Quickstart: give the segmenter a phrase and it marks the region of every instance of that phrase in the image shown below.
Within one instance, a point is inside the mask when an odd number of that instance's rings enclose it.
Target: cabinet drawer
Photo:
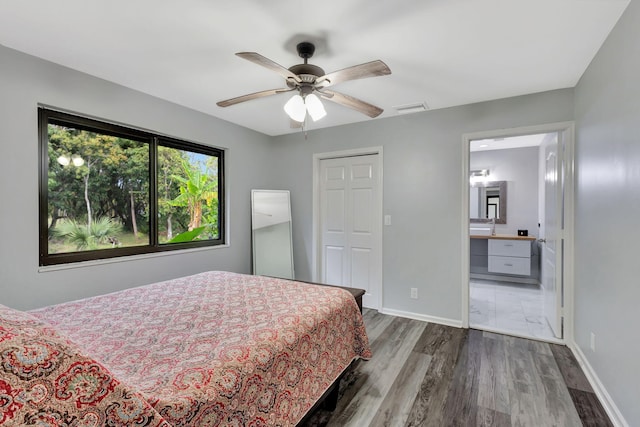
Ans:
[[[488,258],[488,271],[490,272],[517,275],[522,275],[529,276],[531,271],[530,264],[530,257],[490,256]]]
[[[525,257],[529,258],[531,255],[531,242],[522,240],[509,240],[489,239],[488,244],[488,252],[489,256],[504,256]]]

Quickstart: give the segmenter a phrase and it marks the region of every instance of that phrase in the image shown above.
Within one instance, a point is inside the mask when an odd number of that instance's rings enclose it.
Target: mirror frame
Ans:
[[[498,187],[500,200],[499,217],[495,221],[496,224],[507,224],[507,181],[479,181],[477,182],[470,183],[470,187]],[[491,219],[483,218],[470,218],[470,223],[491,223]]]

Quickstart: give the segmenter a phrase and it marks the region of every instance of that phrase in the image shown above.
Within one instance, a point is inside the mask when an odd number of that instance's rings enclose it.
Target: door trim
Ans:
[[[380,195],[378,205],[376,209],[378,212],[377,217],[382,224],[383,216],[383,189],[384,185],[383,172],[383,146],[375,146],[356,149],[313,154],[313,165],[312,169],[313,179],[313,193],[312,210],[313,214],[312,223],[312,281],[318,282],[321,276],[320,272],[321,264],[320,259],[321,251],[319,247],[321,241],[320,236],[320,163],[322,160],[370,155],[378,155],[378,167],[380,183]],[[383,240],[382,236],[384,229],[381,225],[377,243],[380,249],[379,254],[380,259],[376,263],[379,269],[380,282],[376,300],[376,309],[380,310],[383,305],[383,270],[382,266],[383,256]]]
[[[562,340],[554,340],[553,342],[571,343],[574,339],[574,217],[575,159],[575,122],[568,121],[531,126],[468,133],[462,134],[462,168],[461,184],[462,204],[461,227],[462,233],[461,276],[462,328],[469,328],[469,294],[470,290],[469,281],[470,272],[469,211],[469,145],[471,140],[495,138],[502,138],[521,135],[557,132],[567,132],[567,138],[565,149],[566,171],[564,197],[564,229],[560,235],[564,240],[564,258],[562,269],[564,300],[563,312],[564,316],[564,332]]]

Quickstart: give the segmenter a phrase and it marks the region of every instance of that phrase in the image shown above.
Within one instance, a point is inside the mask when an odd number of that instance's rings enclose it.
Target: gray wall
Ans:
[[[638,219],[640,212],[640,3],[632,1],[575,89],[575,113],[577,129],[576,166],[577,173],[575,239],[575,340],[620,410],[629,425],[640,426],[640,369],[638,364],[640,352],[640,333],[638,315],[640,304],[640,275]],[[590,350],[590,332],[596,334],[596,352]]]
[[[2,161],[0,174],[0,303],[19,309],[27,309],[116,290],[207,270],[218,269],[240,272],[251,272],[250,231],[250,189],[270,187],[263,177],[269,177],[269,138],[265,136],[197,112],[0,46],[0,157]],[[38,272],[38,156],[37,103],[45,104],[213,146],[228,148],[226,154],[230,217],[230,247],[205,250],[54,271]]]
[[[519,148],[499,150],[480,151],[470,153],[470,169],[490,168],[489,181],[507,181],[507,224],[496,224],[496,233],[516,235],[518,229],[529,229],[529,235],[538,236],[538,147]]]
[[[301,133],[276,138],[274,148],[278,158],[274,162],[274,176],[277,187],[291,190],[296,278],[311,280],[312,228],[312,155],[317,153],[375,146],[384,146],[384,213],[392,216],[392,225],[383,228],[383,294],[384,308],[460,321],[462,285],[468,279],[462,277],[460,258],[462,247],[462,178],[466,166],[462,165],[462,135],[466,133],[573,120],[573,89],[556,91],[378,120],[364,123],[309,132],[307,141]],[[418,288],[419,300],[409,299],[411,287]]]

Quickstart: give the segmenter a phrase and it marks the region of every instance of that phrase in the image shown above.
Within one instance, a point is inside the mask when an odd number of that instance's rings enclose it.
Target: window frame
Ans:
[[[39,266],[47,266],[65,264],[171,251],[225,245],[226,243],[226,215],[224,150],[155,133],[115,124],[100,120],[59,111],[43,107],[38,107],[39,173]],[[147,144],[149,149],[149,243],[145,245],[52,254],[48,253],[49,234],[48,229],[48,177],[49,169],[48,146],[48,124],[54,124],[133,140]],[[160,243],[158,237],[158,199],[157,188],[158,146],[162,146],[217,157],[218,161],[218,218],[219,238],[179,243]]]

